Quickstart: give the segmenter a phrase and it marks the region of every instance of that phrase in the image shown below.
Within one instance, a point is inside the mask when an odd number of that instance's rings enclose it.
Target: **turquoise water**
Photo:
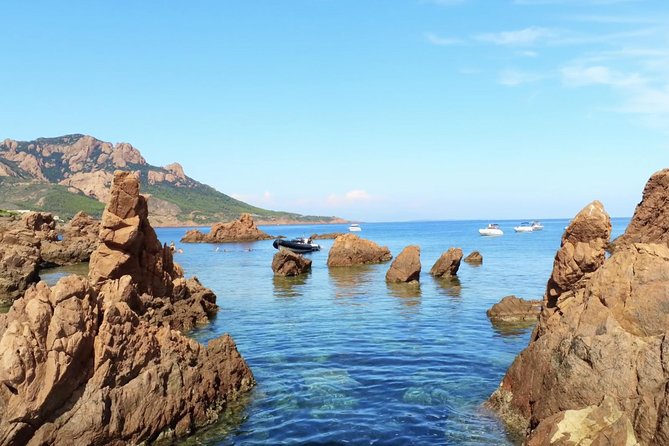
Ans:
[[[508,293],[531,299],[541,298],[567,220],[550,220],[542,232],[515,234],[512,227],[520,222],[500,222],[505,236],[485,239],[476,232],[488,222],[465,221],[364,224],[361,236],[388,246],[396,256],[406,244],[420,245],[423,269],[420,286],[389,286],[383,281],[389,264],[350,268],[327,268],[326,259],[332,240],[320,240],[323,250],[309,255],[314,264],[311,274],[295,279],[274,278],[270,265],[275,252],[270,241],[218,245],[177,243],[186,229],[163,228],[157,231],[162,242],[175,241],[185,252],[175,256],[189,275],[196,275],[217,293],[220,312],[212,324],[193,333],[202,342],[230,332],[254,373],[259,385],[242,402],[229,410],[218,425],[185,442],[189,444],[223,445],[242,444],[417,444],[492,445],[519,444],[509,436],[496,417],[480,406],[496,388],[515,355],[526,346],[531,330],[506,331],[492,327],[484,312]],[[484,264],[478,268],[462,263],[457,281],[434,280],[427,272],[442,252],[452,246],[461,247],[466,254],[477,249],[483,254]],[[298,236],[346,230],[346,225],[262,227],[272,235]],[[622,233],[628,219],[614,219],[614,235]]]
[[[253,391],[227,410],[219,424],[180,443],[189,445],[380,444],[514,445],[520,442],[510,436],[496,417],[480,406],[496,388],[514,357],[526,346],[531,329],[504,329],[492,327],[484,312],[507,294],[535,300],[541,298],[567,220],[548,220],[541,232],[515,234],[512,227],[521,221],[501,222],[505,236],[493,238],[480,237],[476,231],[488,222],[467,221],[364,224],[360,236],[388,246],[395,256],[408,244],[420,245],[423,269],[420,286],[385,284],[385,274],[390,264],[328,269],[325,262],[333,240],[319,240],[323,251],[307,254],[313,261],[312,273],[295,279],[275,278],[271,270],[272,241],[219,245],[178,243],[187,228],[162,228],[157,230],[162,243],[173,241],[185,251],[174,256],[189,275],[195,275],[218,295],[219,314],[213,323],[191,334],[203,342],[229,332],[253,371],[258,384]],[[453,246],[463,248],[465,255],[476,249],[484,256],[483,266],[475,267],[463,262],[456,281],[434,280],[427,272],[443,251]],[[346,225],[262,227],[271,234],[292,237],[335,231],[347,232]],[[42,277],[54,283],[61,275],[86,271],[85,267],[47,270]],[[622,233],[629,219],[613,219],[614,236]]]

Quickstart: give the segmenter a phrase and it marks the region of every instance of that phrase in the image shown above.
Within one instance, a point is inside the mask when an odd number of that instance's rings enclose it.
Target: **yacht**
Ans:
[[[480,235],[485,236],[499,236],[503,235],[503,231],[500,229],[498,224],[490,223],[486,228],[477,230],[479,231]]]
[[[359,224],[355,223],[351,224],[348,228],[350,232],[358,232],[362,230],[362,229]]]
[[[518,226],[514,227],[514,231],[516,232],[525,233],[532,232],[535,230],[532,223],[528,222],[523,222]]]
[[[532,230],[535,231],[539,231],[543,229],[545,227],[538,221],[533,221],[531,224]]]

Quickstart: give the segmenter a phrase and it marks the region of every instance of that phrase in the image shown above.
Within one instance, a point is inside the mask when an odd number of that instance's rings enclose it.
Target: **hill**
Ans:
[[[100,216],[107,199],[114,171],[120,169],[139,172],[143,193],[150,196],[149,203],[152,224],[165,226],[204,225],[236,219],[243,213],[250,213],[257,222],[268,224],[295,223],[331,223],[343,221],[335,217],[309,216],[292,213],[262,209],[235,199],[185,175],[183,168],[177,163],[161,167],[149,164],[137,149],[127,143],[111,144],[87,135],[75,134],[52,138],[39,138],[33,141],[18,141],[7,139],[0,143],[0,209],[23,209],[49,211],[59,215],[63,219],[69,218],[81,209],[94,216]]]

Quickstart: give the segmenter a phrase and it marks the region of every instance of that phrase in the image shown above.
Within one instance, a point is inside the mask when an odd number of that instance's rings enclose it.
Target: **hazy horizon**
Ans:
[[[569,219],[591,200],[599,199],[611,215],[631,215],[651,174],[669,165],[669,3],[657,0],[508,0],[491,3],[478,0],[291,0],[283,2],[252,0],[241,2],[212,2],[157,4],[150,2],[13,2],[0,5],[4,23],[0,48],[7,69],[1,71],[0,134],[19,141],[81,132],[109,142],[128,142],[138,148],[150,164],[181,163],[189,176],[234,197],[262,208],[364,221],[515,220],[517,215],[563,215]]]

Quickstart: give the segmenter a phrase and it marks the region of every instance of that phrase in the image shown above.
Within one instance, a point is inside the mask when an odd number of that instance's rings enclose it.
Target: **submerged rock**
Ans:
[[[669,392],[667,384],[669,341],[666,333],[669,314],[669,248],[666,244],[633,244],[622,246],[607,260],[602,253],[610,232],[610,220],[599,203],[595,202],[586,207],[566,230],[561,247],[557,254],[539,322],[526,349],[518,355],[489,402],[512,428],[521,432],[530,431],[533,444],[636,444],[660,445],[669,443]]]
[[[272,269],[275,275],[288,277],[291,276],[297,276],[305,273],[311,270],[312,260],[308,259],[301,255],[288,250],[281,250],[274,255],[272,263]]]
[[[482,264],[483,260],[483,257],[480,252],[476,251],[474,251],[468,255],[464,260],[466,262],[471,264],[478,265]]]
[[[450,248],[445,252],[443,253],[430,270],[430,274],[436,277],[455,276],[459,268],[463,254],[462,250],[459,248]]]
[[[402,283],[415,282],[419,281],[421,268],[420,257],[420,246],[412,245],[404,248],[402,252],[398,255],[392,263],[386,275],[386,281],[393,283]]]
[[[210,232],[205,234],[198,230],[189,230],[181,240],[181,242],[188,243],[218,243],[266,240],[274,237],[258,229],[250,214],[245,213],[240,216],[239,220],[227,223],[218,223],[212,226]]]
[[[392,255],[387,247],[382,247],[375,243],[369,240],[363,239],[353,234],[345,234],[336,238],[334,243],[328,254],[327,266],[347,266],[387,262],[392,259]]]

